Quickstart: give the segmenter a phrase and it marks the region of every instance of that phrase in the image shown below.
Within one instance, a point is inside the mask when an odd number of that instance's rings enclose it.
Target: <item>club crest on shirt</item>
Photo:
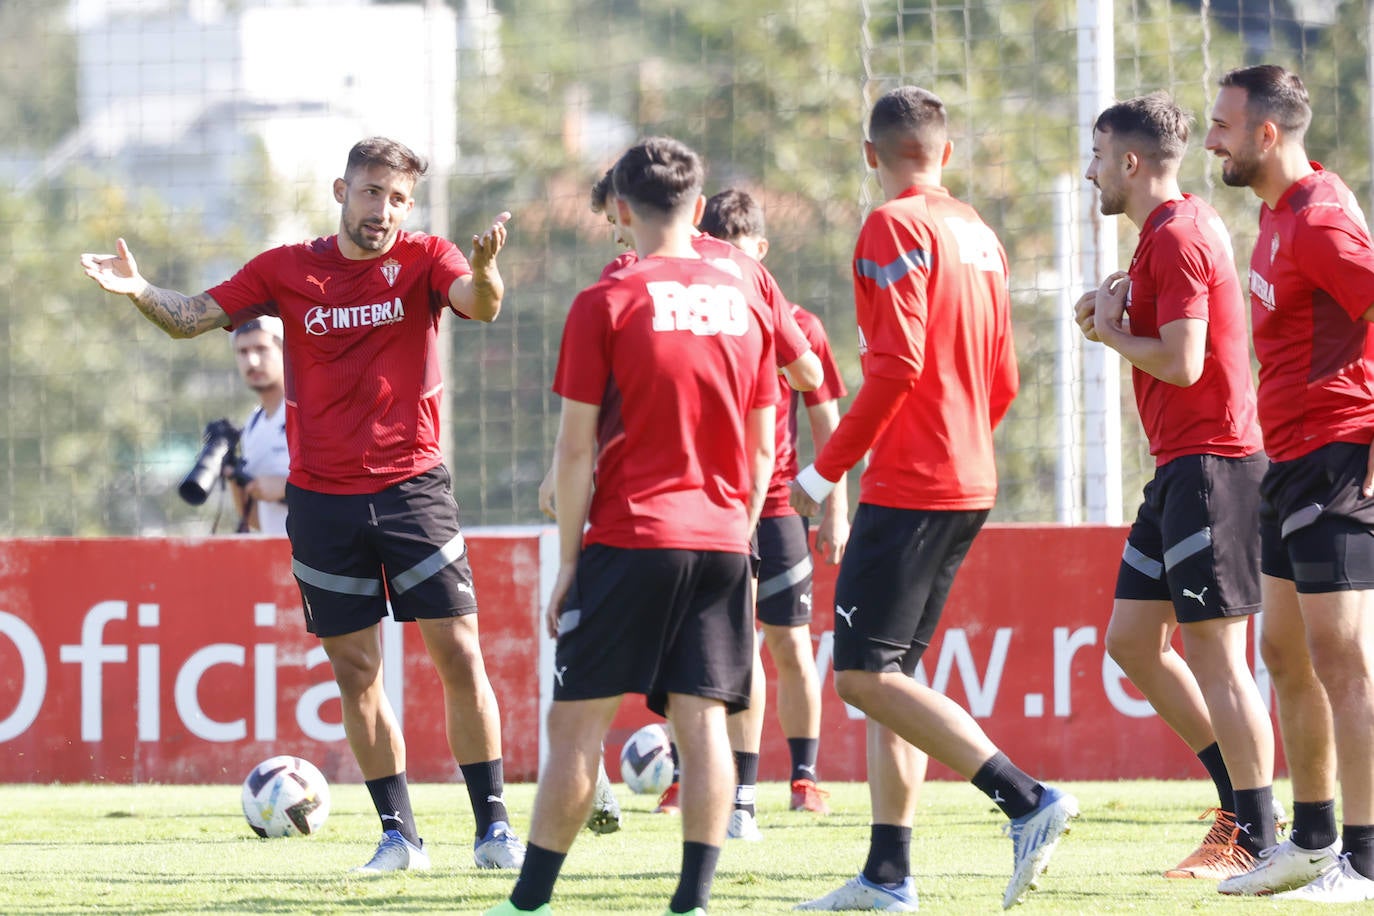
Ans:
[[[386,280],[389,286],[393,286],[399,274],[401,267],[400,262],[393,258],[388,258],[379,268]]]
[[[1275,232],[1271,240],[1270,253],[1270,261],[1272,265],[1278,253],[1280,242],[1279,234]]]

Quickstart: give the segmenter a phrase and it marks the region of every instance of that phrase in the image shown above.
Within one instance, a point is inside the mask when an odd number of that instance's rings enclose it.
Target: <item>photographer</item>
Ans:
[[[263,316],[244,323],[235,330],[232,337],[237,367],[246,384],[257,394],[260,403],[246,420],[239,439],[240,461],[226,465],[225,473],[242,520],[240,530],[272,535],[286,535],[285,485],[290,465],[285,426],[283,356],[283,323],[276,316]]]

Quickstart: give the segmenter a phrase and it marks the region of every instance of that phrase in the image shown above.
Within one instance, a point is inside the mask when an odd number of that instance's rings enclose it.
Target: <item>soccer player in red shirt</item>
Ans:
[[[341,209],[338,235],[270,250],[249,261],[232,279],[194,297],[154,286],[144,279],[122,238],[114,255],[82,254],[84,271],[107,291],[128,295],[146,317],[172,337],[192,337],[217,328],[236,327],[262,315],[278,315],[285,326],[287,429],[291,465],[287,486],[288,530],[307,628],[321,639],[340,691],[344,729],[382,822],[383,838],[361,875],[430,867],[414,823],[406,780],[405,740],[383,687],[379,623],[389,609],[397,620],[415,621],[443,685],[449,743],[467,784],[476,823],[475,860],[479,867],[516,868],[523,859],[523,845],[510,829],[504,804],[499,709],[484,667],[478,636],[475,593],[458,514],[438,441],[442,381],[435,351],[439,319],[445,310],[489,322],[499,314],[505,288],[495,260],[506,239],[505,214],[473,241],[471,265],[453,242],[401,228],[414,205],[413,191],[427,164],[404,145],[385,138],[369,138],[352,147],[344,174],[332,187]]]
[[[784,385],[799,391],[811,391],[821,384],[824,369],[818,356],[811,348],[811,338],[803,330],[772,275],[760,262],[735,246],[704,232],[699,232],[692,237],[693,247],[702,257],[724,261],[726,269],[745,275],[770,307],[774,324],[776,358]],[[754,814],[758,764],[766,696],[762,660],[756,655],[750,706],[727,717],[737,770],[736,802],[727,831],[728,838],[755,841],[763,839]],[[618,222],[611,169],[592,186],[590,205],[593,212],[602,213],[613,228],[614,243],[628,249],[602,269],[602,280],[638,260],[632,229]],[[678,814],[679,774],[676,742],[669,722],[668,729],[674,764],[673,780],[660,797],[653,813]],[[539,507],[550,519],[556,518],[553,487],[555,468],[551,466],[539,488]],[[598,803],[609,796],[609,787],[598,778]],[[595,806],[591,818],[606,821]]]
[[[551,634],[557,634],[554,698],[547,720],[549,754],[538,785],[527,856],[511,897],[488,913],[546,912],[563,861],[591,807],[601,742],[625,693],[644,693],[649,706],[674,723],[681,757],[682,870],[669,913],[704,911],[729,816],[732,769],[725,714],[748,704],[753,652],[748,546],[772,469],[776,389],[771,315],[749,279],[696,251],[692,238],[701,207],[702,166],[696,154],[674,139],[658,137],[631,148],[616,164],[614,178],[618,219],[633,232],[639,259],[579,293],[568,314],[553,388],[564,398],[554,464],[561,561],[546,613]]]
[[[796,392],[780,375],[774,471],[755,538],[759,560],[755,611],[777,669],[777,713],[791,755],[791,809],[828,813],[824,790],[817,787],[817,763],[820,733],[821,698],[810,627],[812,608],[812,563],[807,521],[790,507],[788,483],[798,474],[798,405],[805,401],[815,451],[819,453],[839,422],[837,400],[848,394],[821,323],[815,315],[793,304],[790,309],[824,367],[824,379],[816,391]],[[762,263],[769,249],[762,207],[745,191],[730,188],[708,198],[698,229],[730,243]],[[827,500],[817,534],[817,549],[831,563],[838,562],[848,538],[848,506],[845,482],[841,478]],[[753,827],[753,779],[740,778],[735,806],[745,814],[732,815],[731,835],[747,835],[734,821]],[[756,776],[758,757],[736,750],[737,770]],[[753,747],[758,748],[763,716],[761,708],[754,725]]]
[[[1295,794],[1292,836],[1267,852],[1253,872],[1221,882],[1222,893],[1272,893],[1325,902],[1374,900],[1374,634],[1374,466],[1370,448],[1374,425],[1374,251],[1366,221],[1353,194],[1339,178],[1308,159],[1304,139],[1313,112],[1299,76],[1272,64],[1232,70],[1220,79],[1205,146],[1222,160],[1222,180],[1232,187],[1249,187],[1262,202],[1257,240],[1250,260],[1251,323],[1259,369],[1258,406],[1265,448],[1272,463],[1262,482],[1261,559],[1264,615],[1261,653],[1276,686],[1280,729]],[[1336,835],[1335,790],[1339,778],[1344,829]]]
[[[1137,405],[1157,467],[1125,546],[1105,641],[1107,651],[1210,772],[1220,797],[1212,826],[1200,847],[1167,873],[1165,877],[1222,879],[1251,870],[1260,851],[1275,844],[1272,785],[1274,739],[1268,713],[1247,661],[1248,618],[1260,609],[1259,482],[1265,470],[1249,357],[1245,304],[1226,227],[1209,204],[1180,190],[1177,174],[1187,148],[1191,118],[1162,92],[1115,103],[1098,116],[1086,178],[1097,187],[1103,215],[1125,214],[1141,231],[1129,271],[1115,273],[1077,302],[1076,319],[1088,340],[1099,340],[1130,361]],[[1174,631],[1181,631],[1187,661],[1171,648]]]
[[[821,453],[792,483],[792,506],[812,516],[842,474],[872,449],[861,479],[860,500],[836,585],[834,661],[836,691],[868,716],[868,770],[873,812],[868,859],[861,873],[836,891],[798,907],[805,910],[877,909],[914,912],[919,906],[908,859],[916,797],[928,754],[974,782],[1009,818],[1015,866],[1002,905],[1014,906],[1040,874],[1078,806],[1074,797],[1034,780],[1010,762],[963,707],[911,678],[931,640],[955,574],[996,498],[992,433],[1018,390],[1018,372],[1013,346],[1006,259],[998,238],[971,207],[953,198],[940,182],[951,152],[944,105],[932,92],[909,85],[885,94],[873,107],[863,151],[887,198],[864,222],[855,250],[853,270],[864,384]]]

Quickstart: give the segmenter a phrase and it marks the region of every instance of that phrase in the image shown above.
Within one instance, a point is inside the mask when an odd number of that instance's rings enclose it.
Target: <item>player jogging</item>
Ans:
[[[792,484],[793,505],[801,514],[813,515],[838,478],[871,450],[850,538],[836,584],[834,667],[838,695],[868,715],[868,772],[873,811],[868,859],[861,873],[836,891],[798,907],[807,910],[877,909],[902,912],[919,908],[909,855],[916,797],[928,754],[973,782],[1009,817],[1015,867],[1002,902],[1010,908],[1031,888],[1078,808],[1074,797],[1037,781],[1012,764],[963,707],[911,678],[933,636],[954,576],[996,498],[992,434],[1018,390],[1005,254],[996,236],[972,208],[956,200],[939,183],[951,151],[943,102],[927,90],[907,85],[886,94],[873,106],[863,151],[888,200],[866,219],[854,251],[853,275],[864,384],[821,454]]]

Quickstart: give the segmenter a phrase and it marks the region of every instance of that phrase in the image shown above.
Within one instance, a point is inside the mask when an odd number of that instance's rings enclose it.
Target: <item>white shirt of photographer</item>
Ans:
[[[240,440],[240,449],[246,473],[253,477],[266,476],[288,476],[290,464],[285,427],[286,407],[284,399],[274,415],[267,416],[261,406],[255,409],[246,421]],[[260,535],[285,535],[287,508],[285,502],[257,502],[257,515]]]

